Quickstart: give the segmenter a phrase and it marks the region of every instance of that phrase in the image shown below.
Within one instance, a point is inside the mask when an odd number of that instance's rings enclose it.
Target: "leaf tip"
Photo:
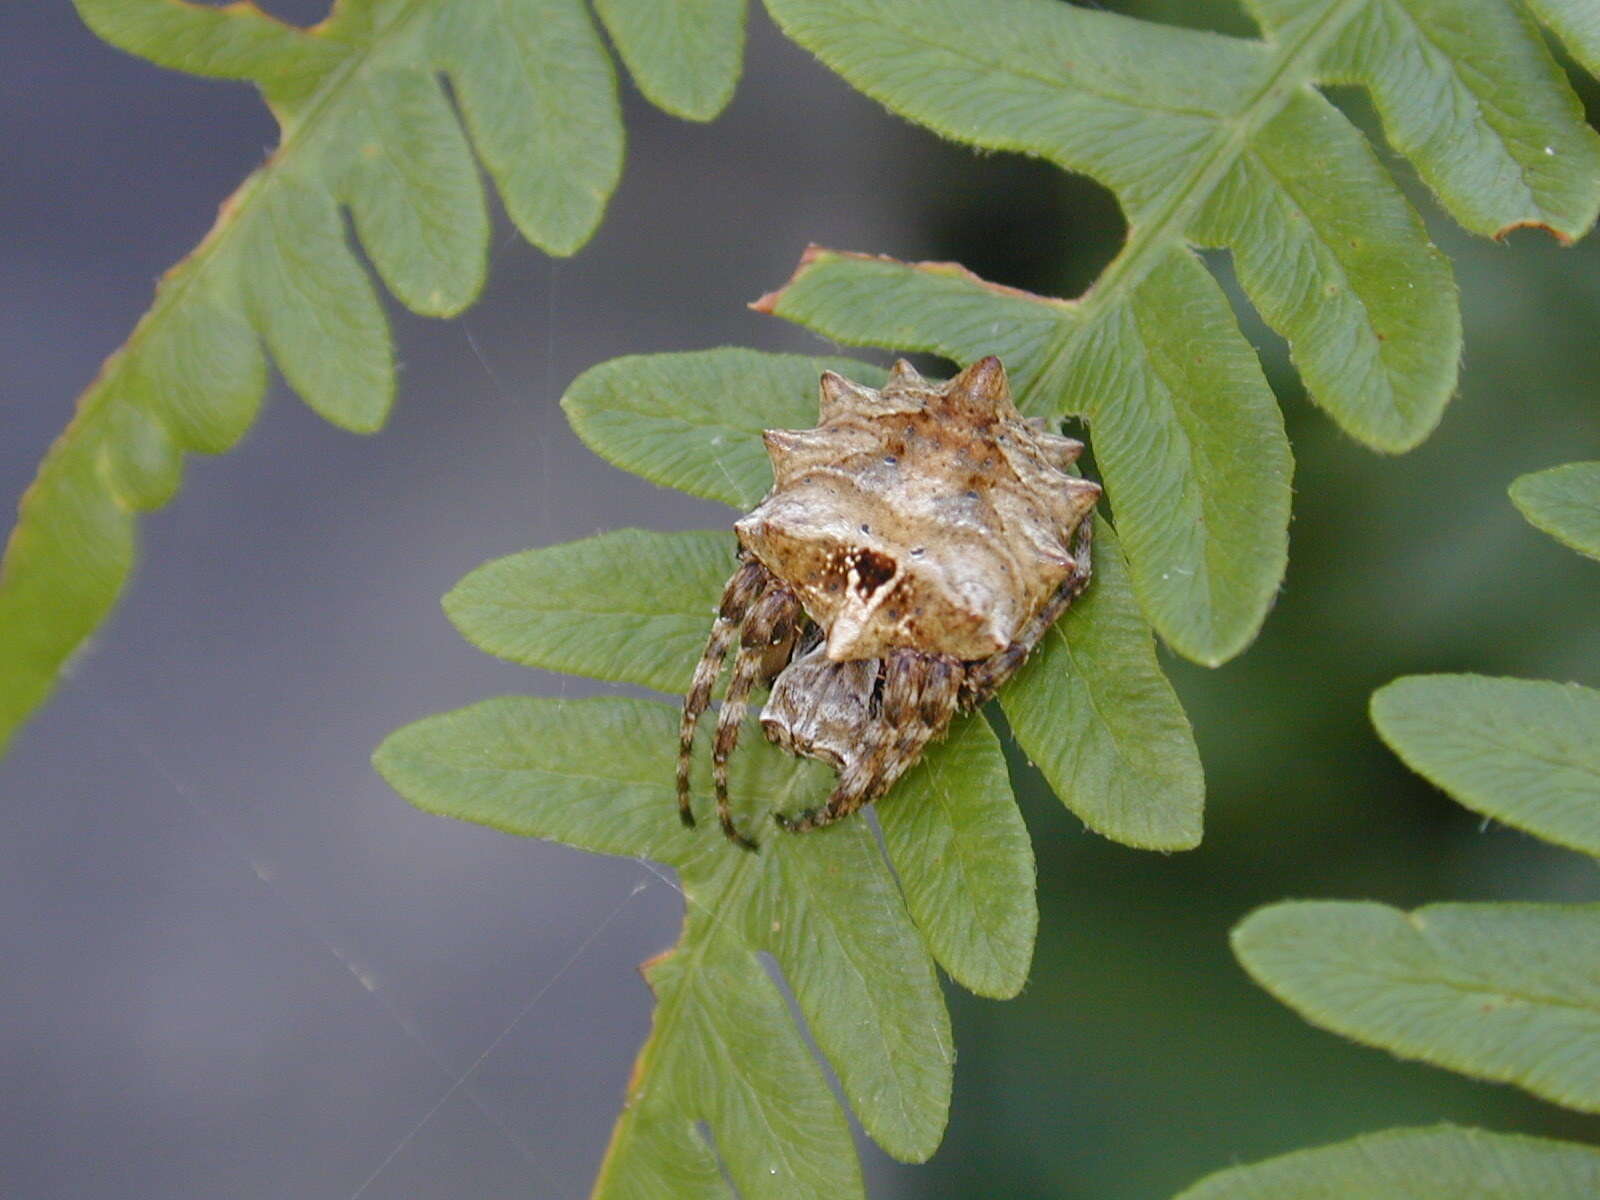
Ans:
[[[1018,974],[998,973],[992,978],[952,978],[964,988],[975,995],[987,999],[1002,1001],[1014,999],[1022,992],[1028,981],[1026,972]]]
[[[1270,602],[1260,606],[1247,627],[1219,632],[1213,628],[1197,637],[1188,630],[1167,628],[1171,621],[1152,622],[1162,639],[1171,650],[1196,665],[1209,669],[1220,668],[1245,651],[1258,635],[1270,606]],[[1277,578],[1282,579],[1281,566]]]
[[[818,259],[833,252],[816,243],[808,243],[789,279],[777,288],[765,293],[747,306],[753,311],[768,315],[775,315],[784,295],[814,263]]]
[[[446,618],[459,633],[470,641],[464,623],[468,618],[468,601],[466,593],[466,585],[476,575],[476,570],[465,576],[440,598],[440,608]]]
[[[372,751],[369,761],[374,770],[396,791],[401,791],[395,779],[396,763],[395,742],[405,734],[405,728],[390,733]]]
[[[1154,853],[1180,853],[1197,849],[1203,842],[1203,833],[1197,812],[1193,827],[1173,833],[1146,839],[1132,839],[1120,833],[1114,840],[1131,848]]]
[[[1234,950],[1235,954],[1243,959],[1243,949],[1261,927],[1274,919],[1272,915],[1285,905],[1295,903],[1294,901],[1275,901],[1256,907],[1234,924],[1228,935],[1230,945]]]
[[[1428,679],[1437,677],[1414,675],[1398,677],[1374,690],[1368,701],[1369,718],[1380,736],[1392,749],[1396,749],[1390,726],[1397,713],[1397,707],[1403,704],[1408,695],[1417,689],[1425,686]]]
[[[1151,848],[1163,851],[1172,852],[1185,852],[1199,848],[1203,841],[1203,829],[1198,817],[1192,830],[1186,830],[1180,835],[1172,839],[1164,845]]]
[[[1372,426],[1357,428],[1350,423],[1341,422],[1341,427],[1367,449],[1383,455],[1397,456],[1408,453],[1418,447],[1430,437],[1438,427],[1451,398],[1451,392],[1444,392],[1422,412],[1390,422],[1383,428]]]
[[[1228,935],[1229,945],[1239,963],[1258,984],[1274,995],[1279,995],[1271,965],[1260,956],[1277,940],[1304,930],[1304,921],[1314,912],[1325,912],[1349,907],[1360,902],[1335,901],[1308,899],[1285,899],[1260,905],[1248,913],[1233,926]]]
[[[1523,218],[1511,222],[1501,227],[1491,235],[1496,242],[1505,243],[1511,234],[1522,229],[1532,229],[1541,231],[1547,234],[1563,247],[1571,247],[1575,240],[1572,235],[1542,220],[1535,218]]]

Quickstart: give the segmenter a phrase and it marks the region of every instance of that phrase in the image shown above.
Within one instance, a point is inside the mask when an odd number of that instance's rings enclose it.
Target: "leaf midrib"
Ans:
[[[1210,151],[1201,156],[1181,183],[1173,187],[1145,224],[1131,227],[1125,247],[1076,303],[1077,322],[1062,324],[1051,340],[1034,382],[1035,390],[1058,379],[1067,366],[1076,330],[1090,326],[1096,314],[1123,301],[1150,273],[1173,244],[1183,245],[1186,231],[1228,171],[1242,155],[1257,132],[1282,111],[1292,94],[1310,82],[1322,52],[1369,0],[1338,0],[1283,48],[1260,86],[1231,117],[1217,118],[1218,131]]]
[[[1127,303],[1136,289],[1174,246],[1186,246],[1185,234],[1227,173],[1243,157],[1256,133],[1283,110],[1292,95],[1311,81],[1322,51],[1369,0],[1338,0],[1284,45],[1261,83],[1232,116],[1220,118],[1210,151],[1200,155],[1185,179],[1170,190],[1147,225],[1131,226],[1125,247],[1077,302],[1071,319],[1064,315],[1048,343],[1030,389],[1034,394],[1059,395],[1064,389],[1063,377],[1070,371],[1079,332],[1094,328],[1097,317]],[[1202,582],[1210,610],[1201,615],[1211,641],[1215,642],[1216,593],[1209,578]],[[1210,573],[1210,555],[1223,552],[1210,537],[1203,496],[1198,515],[1207,542],[1206,567]]]
[[[1068,679],[1076,677],[1088,679],[1093,675],[1071,669],[1077,667],[1073,649],[1064,631],[1058,626],[1050,630],[1050,636],[1059,639],[1067,659],[1068,670],[1063,671],[1063,676]],[[1147,771],[1129,757],[1124,749],[1124,739],[1112,732],[1110,739],[1117,759],[1131,776],[1147,775]],[[1086,684],[1084,690],[1092,712],[1102,728],[1111,731],[1115,729],[1102,706],[1095,688]]]
[[[1473,731],[1451,724],[1434,721],[1429,723],[1433,731],[1456,735],[1470,742],[1474,750],[1481,752],[1504,752],[1489,755],[1497,765],[1505,766],[1509,754],[1552,769],[1574,772],[1600,782],[1600,764],[1586,760],[1556,757],[1506,739],[1505,734],[1490,728]],[[1420,773],[1432,779],[1449,774],[1448,768],[1441,770],[1436,764],[1417,761],[1425,757],[1412,746],[1397,751],[1405,761]],[[1449,792],[1459,787],[1464,794],[1476,794],[1467,787],[1453,782],[1449,786],[1439,783]]]
[[[679,1017],[699,965],[730,929],[735,930],[735,953],[757,954],[759,948],[749,941],[736,915],[730,918],[729,897],[754,890],[745,880],[749,872],[761,866],[754,854],[740,854],[713,897],[698,902],[698,906],[711,914],[710,924],[703,935],[690,940],[690,892],[684,885],[685,917],[682,933],[668,954],[682,957],[675,967],[682,978],[657,996],[653,1027],[629,1083],[623,1115],[608,1146],[591,1195],[601,1196],[614,1163],[622,1160],[618,1149],[623,1122],[636,1122],[643,1107],[639,1102],[648,1092],[648,1082],[658,1067],[656,1061],[665,1045],[676,1044],[670,1030]],[[791,769],[779,802],[788,800],[801,773]],[[682,875],[686,864],[673,863]]]
[[[1600,1022],[1600,1001],[1588,1003],[1578,1000],[1557,998],[1534,992],[1525,992],[1509,987],[1503,987],[1452,973],[1443,962],[1439,962],[1440,970],[1437,975],[1417,975],[1395,971],[1386,971],[1366,958],[1357,956],[1350,959],[1347,969],[1396,986],[1428,990],[1438,989],[1467,998],[1499,997],[1532,1007],[1570,1010]],[[1425,938],[1419,938],[1421,946],[1436,956],[1441,953],[1440,948]],[[1328,1009],[1334,1015],[1350,1010]],[[1342,973],[1339,978],[1348,978]]]
[[[953,852],[944,864],[952,866],[965,890],[972,894],[981,894],[982,889],[972,885],[982,880],[982,872],[974,868],[973,842],[959,836],[958,809],[951,797],[950,789],[942,785],[943,765],[937,760],[928,760],[927,771],[938,806],[945,814],[951,828],[958,831],[952,839]],[[998,906],[976,904],[971,909],[982,935],[979,940],[993,974],[1008,977],[1007,965],[995,945],[1003,941],[1014,942],[1016,938],[1002,938],[1000,932],[1008,923]],[[974,715],[970,720],[983,720],[982,715]]]
[[[918,1130],[920,1123],[909,1102],[909,1089],[904,1085],[909,1073],[901,1069],[896,1043],[891,1037],[892,1023],[884,1020],[883,1008],[876,1003],[877,995],[870,983],[872,972],[859,961],[859,947],[843,933],[839,913],[827,900],[827,896],[816,894],[813,880],[806,876],[803,870],[796,870],[792,875],[802,878],[812,907],[829,929],[838,948],[838,956],[859,980],[868,999],[875,1042],[884,1049],[889,1071],[901,1086],[896,1089],[896,1107],[904,1130]],[[937,1047],[947,1063],[951,1057],[948,1048],[941,1043]],[[897,885],[889,894],[889,904],[901,895]],[[881,859],[881,852],[874,845],[869,853]],[[873,1132],[875,1140],[881,1136]]]
[[[1485,125],[1493,131],[1506,160],[1515,168],[1517,180],[1529,209],[1545,216],[1551,215],[1549,209],[1540,199],[1529,179],[1527,164],[1510,151],[1511,134],[1504,129],[1505,119],[1502,110],[1486,104],[1484,97],[1470,82],[1456,57],[1445,47],[1440,44],[1432,29],[1413,12],[1406,0],[1392,0],[1391,5],[1413,29],[1418,40],[1424,43],[1441,61],[1452,78],[1471,98]]]

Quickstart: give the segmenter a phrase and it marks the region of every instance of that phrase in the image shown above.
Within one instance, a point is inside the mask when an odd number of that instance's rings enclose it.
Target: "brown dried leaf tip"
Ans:
[[[1021,416],[1011,399],[1003,365],[993,356],[977,361],[947,383],[930,383],[900,360],[880,391],[827,372],[822,375],[820,424],[814,429],[763,433],[776,478],[763,502],[735,524],[741,565],[729,584],[684,704],[677,775],[679,814],[692,826],[689,781],[695,728],[736,639],[739,645],[713,743],[713,774],[719,820],[727,837],[752,850],[756,844],[733,827],[726,769],[754,686],[772,687],[760,720],[767,738],[793,754],[824,760],[839,770],[839,785],[820,807],[793,816],[774,814],[779,825],[795,833],[830,824],[883,795],[960,711],[983,703],[1009,678],[1089,581],[1091,520],[1100,485],[1067,473],[1083,446]]]

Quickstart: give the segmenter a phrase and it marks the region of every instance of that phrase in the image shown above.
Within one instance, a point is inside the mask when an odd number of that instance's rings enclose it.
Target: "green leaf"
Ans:
[[[666,5],[654,0],[594,0],[596,8],[641,91],[659,108],[681,117],[704,121],[715,117],[731,99],[742,65],[745,0],[682,0]]]
[[[223,7],[209,7],[186,0],[75,0],[80,16],[95,33],[109,43],[168,68],[206,76],[251,80],[271,74],[276,94],[303,94],[315,88],[322,77],[346,58],[350,48],[340,39],[322,38],[279,21],[250,3],[236,3]]]
[[[1180,1194],[1177,1200],[1386,1200],[1582,1200],[1600,1193],[1600,1151],[1585,1145],[1519,1135],[1440,1126],[1432,1128],[1390,1130],[1323,1147],[1299,1151],[1251,1165],[1232,1167],[1210,1176]]]
[[[1135,604],[1120,547],[1108,524],[1102,520],[1096,526],[1093,582],[999,697],[1016,740],[1067,806],[1094,831],[1130,846],[1160,850],[1186,850],[1200,843],[1205,781],[1192,733],[1178,699],[1157,662],[1153,639]]]
[[[463,635],[482,650],[521,664],[680,694],[688,689],[695,664],[706,641],[723,590],[735,568],[732,532],[661,533],[623,530],[572,543],[528,551],[493,561],[472,572],[445,597],[444,610]]]
[[[767,354],[735,347],[708,351],[619,357],[587,370],[574,381],[561,401],[573,429],[591,450],[612,464],[656,483],[745,510],[756,505],[771,485],[770,464],[759,434],[766,428],[811,428],[818,420],[818,383],[821,372],[832,369],[867,384],[881,384],[885,371],[854,360]]]
[[[1522,476],[1512,483],[1510,493],[1513,503],[1530,523],[1565,545],[1589,557],[1600,559],[1600,461],[1569,464]]]
[[[246,1],[215,7],[186,0],[75,0],[82,19],[111,44],[175,70],[253,82],[280,125],[280,145],[225,203],[211,232],[161,282],[150,310],[80,398],[75,415],[27,490],[0,569],[0,747],[52,690],[63,663],[87,640],[115,603],[135,557],[136,513],[165,504],[179,487],[184,453],[227,451],[253,422],[267,379],[263,344],[289,384],[319,413],[342,428],[365,432],[382,426],[396,391],[393,356],[380,298],[347,235],[342,210],[348,210],[365,255],[396,299],[423,316],[453,316],[471,304],[483,287],[490,219],[474,149],[521,233],[552,254],[571,254],[591,236],[621,171],[623,134],[613,66],[583,0],[338,0],[327,20],[308,30],[281,23]],[[740,0],[654,6],[614,0],[604,6],[611,29],[649,94],[672,110],[707,118],[725,101],[737,74],[744,16]]]
[[[993,353],[1005,363],[1014,396],[1020,408],[1042,415],[1053,407],[1038,387],[1054,333],[1064,324],[1077,321],[1078,304],[987,282],[960,264],[947,262],[905,263],[887,256],[842,252],[811,244],[804,253],[793,277],[785,286],[759,299],[753,306],[815,330],[829,339],[931,352],[962,364]]]
[[[1600,982],[1592,967],[1600,958],[1600,905],[1492,904],[1438,904],[1407,913],[1372,902],[1284,902],[1257,910],[1235,929],[1232,940],[1238,958],[1257,981],[1308,1020],[1345,1036],[1480,1078],[1515,1083],[1540,1096],[1585,1112],[1600,1112]]]
[[[375,289],[345,243],[337,206],[329,193],[286,180],[265,194],[241,250],[247,309],[285,379],[315,411],[334,424],[355,432],[373,432],[382,425],[393,399],[393,361],[385,322]]]
[[[672,1177],[678,1152],[661,1153],[661,1142],[700,1140],[691,1120],[702,1113],[740,1195],[780,1200],[787,1196],[863,1196],[862,1181],[844,1117],[791,1018],[782,994],[743,947],[724,943],[707,949],[679,966],[677,954],[651,964],[646,975],[661,1001],[652,1032],[634,1075],[652,1083],[629,1096],[634,1102],[618,1124],[593,1194],[596,1198],[729,1195],[710,1155],[696,1157],[695,1176],[681,1191],[662,1191]],[[681,1104],[682,1095],[659,1100],[653,1088],[660,1082],[700,1097],[696,1105]],[[646,1058],[659,1045],[659,1057]]]
[[[1012,795],[1005,762],[997,737],[980,715],[959,718],[945,742],[926,755],[875,808],[890,861],[894,865],[911,914],[934,957],[958,983],[980,995],[1009,999],[1026,983],[1038,923],[1034,860],[1028,834]]]
[[[429,11],[426,44],[454,86],[464,118],[486,167],[498,183],[508,214],[529,240],[553,255],[574,254],[591,236],[622,170],[623,134],[613,69],[582,0],[438,0],[418,6],[413,0],[413,11]]]
[[[838,1074],[842,1090],[867,1131],[889,1154],[906,1161],[922,1161],[932,1154],[942,1137],[951,1094],[954,1045],[931,959],[908,916],[905,903],[865,820],[857,819],[830,841],[774,832],[760,852],[769,860],[746,904],[732,897],[706,904],[706,920],[717,923],[743,912],[746,938],[775,955],[818,1044]],[[752,728],[750,750],[775,759],[797,779],[812,781],[807,805],[823,798],[834,782],[831,771],[795,767],[793,760],[762,743]],[[746,857],[723,842],[721,855]],[[721,833],[708,828],[704,837],[721,841]],[[795,790],[787,782],[780,797]]]
[[[1093,584],[1000,698],[1020,742],[1071,809],[1098,833],[1138,847],[1182,850],[1199,842],[1203,780],[1191,730],[1156,660],[1150,630],[1137,609],[1118,543],[1102,522]],[[671,665],[666,646],[690,645],[694,614],[699,614],[701,644],[725,576],[716,581],[715,550],[698,535],[626,535],[630,578],[659,580],[628,589],[607,578],[616,563],[589,542],[528,553],[479,569],[446,602],[452,616],[474,643],[516,661],[680,692],[685,687],[693,658]],[[562,403],[579,435],[599,456],[655,482],[748,509],[770,487],[771,475],[759,435],[763,428],[807,428],[817,421],[817,380],[825,368],[868,382],[881,381],[882,372],[859,362],[725,350],[620,358],[592,369],[575,381]],[[598,613],[591,649],[567,633],[590,613]],[[645,592],[652,617],[615,611]],[[954,976],[981,993],[1010,984],[978,984],[945,961]],[[553,614],[526,599],[537,591],[552,599]],[[645,643],[660,637],[660,655]]]
[[[861,1125],[894,1156],[920,1160],[938,1145],[948,1105],[953,1047],[930,961],[979,994],[1013,996],[1026,981],[1037,924],[1032,850],[1013,797],[998,740],[980,715],[961,718],[876,808],[887,862],[861,817],[801,838],[771,832],[757,857],[734,850],[714,828],[683,829],[674,812],[677,709],[642,702],[503,699],[427,720],[394,734],[377,753],[376,765],[402,794],[431,811],[603,852],[656,858],[679,869],[689,915],[678,947],[647,970],[659,1004],[598,1184],[597,1196],[727,1195],[721,1169],[746,1196],[860,1196],[845,1125],[752,955],[771,953]],[[444,601],[449,617],[479,647],[524,664],[675,692],[686,687],[734,564],[731,534],[622,531],[493,561],[469,575]],[[1197,838],[1201,779],[1189,729],[1155,662],[1153,637],[1136,610],[1116,542],[1105,531],[1098,578],[1066,627],[1005,693],[1008,710],[1052,779],[1097,829],[1142,845],[1187,846]],[[824,368],[876,383],[883,372],[856,362],[723,350],[619,359],[585,373],[562,400],[576,430],[600,456],[656,481],[741,506],[753,505],[771,484],[760,430],[814,425]],[[796,811],[822,798],[834,781],[830,769],[785,755],[761,739],[752,719],[730,767],[739,827],[766,832],[771,811]],[[698,812],[708,817],[706,726],[692,777]],[[695,1128],[708,1122],[716,1154]]]
[[[473,572],[446,597],[445,609],[465,637],[484,650],[519,663],[678,693],[686,690],[734,563],[732,533],[654,533],[626,530],[496,560]],[[962,985],[985,996],[1013,996],[1026,980],[1037,924],[1032,853],[997,740],[981,717],[958,721],[948,739],[907,774],[878,812],[887,849],[903,887],[909,911],[937,961]]]
[[[507,833],[548,838],[600,853],[647,857],[674,864],[686,861],[708,841],[678,824],[672,788],[677,723],[662,705],[623,699],[565,701],[500,698],[420,721],[392,734],[374,755],[374,765],[397,791],[428,812],[483,824]]]
[[[1582,106],[1542,41],[1537,26],[1521,4],[1502,0],[1364,0],[1344,6],[1351,11],[1324,51],[1319,78],[1362,85],[1371,93],[1391,145],[1410,159],[1452,217],[1474,232],[1497,236],[1521,225],[1542,227],[1564,242],[1584,233],[1595,219],[1597,194],[1596,135],[1584,122]],[[1281,36],[1319,19],[1304,0],[1252,0],[1267,27]]]
[[[600,852],[657,858],[677,868],[687,903],[686,926],[677,948],[648,971],[659,1005],[602,1173],[597,1196],[655,1195],[663,1180],[682,1179],[715,1193],[711,1159],[692,1127],[706,1120],[730,1176],[743,1195],[831,1197],[862,1194],[847,1126],[755,955],[770,952],[790,985],[801,1012],[865,1129],[893,1155],[924,1159],[939,1142],[948,1106],[953,1055],[948,1020],[927,952],[869,829],[860,817],[804,837],[771,833],[756,856],[735,849],[709,822],[688,831],[677,820],[673,781],[678,713],[666,705],[623,699],[570,701],[506,698],[419,722],[392,735],[375,754],[375,764],[393,786],[420,808],[526,835],[549,837]],[[767,813],[801,808],[825,795],[832,773],[783,754],[747,730],[746,744],[731,762],[738,819],[745,829],[770,829]],[[706,770],[695,777],[696,805],[703,816],[712,810]]]
[[[1135,589],[1151,622],[1175,650],[1205,665],[1218,665],[1240,652],[1257,633],[1285,569],[1292,465],[1281,416],[1217,284],[1188,252],[1176,251],[1141,283],[1128,305],[1084,326],[1069,355],[1069,394],[1097,399],[1078,405],[1091,424],[1096,460],[1128,554]],[[1169,320],[1175,311],[1186,315],[1181,325]]]
[[[1465,675],[1404,677],[1376,691],[1371,702],[1372,719],[1382,737],[1406,764],[1473,810],[1562,845],[1600,857],[1600,691],[1577,685]]]
[[[811,251],[793,282],[762,306],[841,342],[931,350],[964,362],[995,352],[1009,365],[1031,410],[1086,417],[1143,607],[1162,636],[1184,655],[1212,665],[1236,654],[1259,628],[1283,572],[1289,459],[1254,356],[1189,248],[1230,249],[1240,283],[1265,320],[1286,338],[1310,394],[1352,435],[1380,451],[1408,450],[1431,432],[1455,386],[1461,324],[1449,266],[1363,137],[1313,89],[1319,83],[1357,82],[1371,90],[1390,136],[1468,229],[1495,234],[1535,224],[1568,241],[1587,230],[1600,206],[1600,142],[1532,22],[1514,0],[1253,0],[1267,40],[1227,38],[1039,0],[928,4],[914,0],[767,0],[781,27],[857,88],[941,135],[980,147],[1030,153],[1095,178],[1117,193],[1131,228],[1123,251],[1082,299],[1068,304],[989,285],[944,264],[911,265]],[[1593,20],[1571,0],[1549,0],[1541,10],[1580,56],[1594,47]]]
[[[1586,0],[1526,0],[1529,8],[1560,38],[1574,58],[1592,75],[1600,76],[1600,11]]]

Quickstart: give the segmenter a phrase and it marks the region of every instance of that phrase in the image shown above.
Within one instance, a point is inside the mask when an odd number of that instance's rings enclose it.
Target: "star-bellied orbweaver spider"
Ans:
[[[1091,518],[1101,487],[1067,472],[1084,446],[1020,415],[1012,401],[1003,365],[992,355],[975,362],[946,384],[930,383],[901,359],[880,391],[826,371],[821,377],[821,420],[814,429],[764,431],[775,483],[758,506],[735,524],[740,564],[728,585],[683,706],[677,773],[679,815],[691,827],[690,774],[695,730],[735,639],[739,643],[711,751],[717,811],[724,834],[746,850],[757,848],[732,822],[727,769],[754,686],[772,687],[759,719],[768,739],[791,753],[828,762],[840,772],[837,786],[823,804],[795,815],[773,814],[780,827],[798,833],[831,824],[884,794],[957,714],[982,704],[1012,675],[1090,580]]]

